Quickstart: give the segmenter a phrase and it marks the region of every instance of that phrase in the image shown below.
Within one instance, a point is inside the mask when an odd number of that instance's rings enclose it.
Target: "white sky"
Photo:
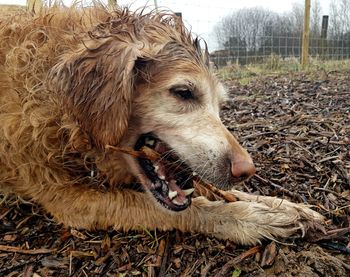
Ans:
[[[184,20],[194,33],[202,37],[207,41],[210,51],[214,51],[217,46],[215,38],[212,31],[215,24],[221,20],[225,16],[240,8],[253,7],[260,7],[280,13],[291,11],[293,3],[304,3],[304,0],[223,0],[157,0],[158,6],[161,8],[169,9],[175,12],[182,12],[183,18]],[[147,5],[151,6],[154,5],[154,0],[117,0],[118,4],[130,6],[135,9],[142,6]],[[323,14],[327,14],[329,10],[329,5],[332,0],[319,0],[322,7]],[[26,0],[0,0],[0,4],[18,4],[25,5]],[[67,5],[73,1],[70,0],[63,0]]]

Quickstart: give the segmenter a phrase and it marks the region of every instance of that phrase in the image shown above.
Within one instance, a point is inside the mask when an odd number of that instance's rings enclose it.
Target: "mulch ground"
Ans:
[[[238,138],[251,154],[258,170],[257,175],[238,188],[244,191],[264,195],[278,196],[296,202],[308,203],[330,220],[327,234],[320,233],[304,239],[292,238],[279,242],[265,241],[260,247],[242,247],[228,241],[223,241],[197,234],[184,234],[177,231],[167,232],[150,231],[125,233],[114,231],[87,232],[83,230],[68,229],[58,225],[37,206],[20,199],[3,199],[0,208],[0,276],[187,276],[350,276],[350,72],[322,72],[318,74],[294,74],[259,77],[254,77],[248,85],[241,86],[234,80],[226,82],[230,98],[223,108],[222,117],[225,124]]]

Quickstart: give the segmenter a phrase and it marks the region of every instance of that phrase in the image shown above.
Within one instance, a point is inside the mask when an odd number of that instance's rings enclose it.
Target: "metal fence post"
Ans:
[[[328,15],[324,15],[322,18],[321,38],[321,51],[322,59],[326,59],[326,54],[328,51],[326,50],[327,46],[327,39],[328,25],[328,21],[329,17]]]

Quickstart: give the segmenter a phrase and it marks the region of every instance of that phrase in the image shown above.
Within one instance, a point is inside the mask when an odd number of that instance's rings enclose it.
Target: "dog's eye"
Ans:
[[[194,99],[194,97],[193,93],[190,89],[186,88],[174,88],[170,91],[176,96],[182,100],[189,100]]]

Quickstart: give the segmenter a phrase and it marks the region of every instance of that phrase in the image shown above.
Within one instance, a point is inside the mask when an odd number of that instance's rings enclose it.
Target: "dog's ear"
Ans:
[[[63,104],[73,119],[77,121],[80,126],[91,138],[95,145],[102,147],[108,144],[113,145],[117,145],[120,141],[127,128],[131,110],[131,100],[133,96],[134,85],[134,68],[139,52],[136,48],[129,44],[123,42],[113,43],[113,39],[108,39],[97,46],[85,46],[80,50],[62,58],[61,62],[53,68],[50,77],[53,89],[62,95]]]
[[[210,61],[208,47],[206,41],[197,37],[198,38],[195,38],[193,42],[193,46],[194,46],[200,58],[201,57],[203,59],[204,63],[208,69],[210,65]],[[201,43],[202,41],[204,45],[204,49],[202,48]]]

